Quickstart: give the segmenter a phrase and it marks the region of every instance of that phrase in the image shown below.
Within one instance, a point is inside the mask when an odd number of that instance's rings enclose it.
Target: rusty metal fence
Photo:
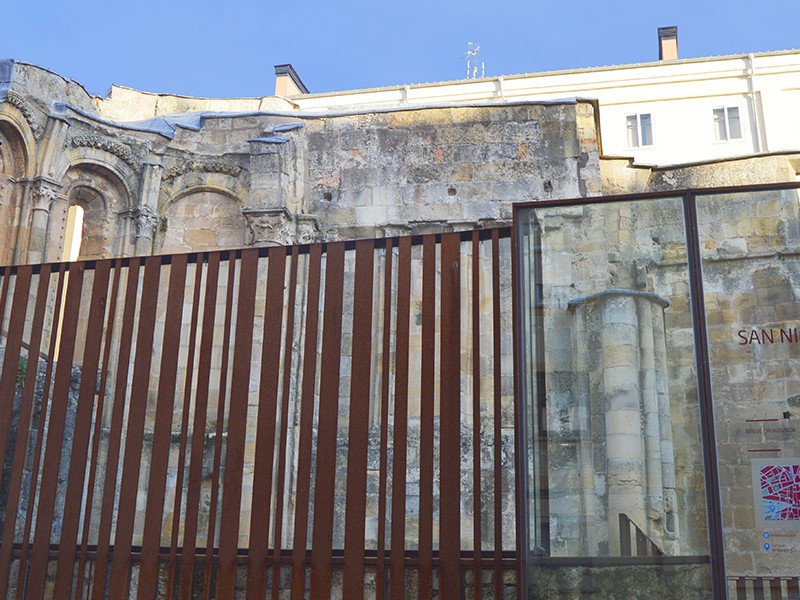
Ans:
[[[497,229],[406,238],[0,268],[0,514],[0,590],[16,598],[305,598],[501,597],[517,584],[510,230]]]

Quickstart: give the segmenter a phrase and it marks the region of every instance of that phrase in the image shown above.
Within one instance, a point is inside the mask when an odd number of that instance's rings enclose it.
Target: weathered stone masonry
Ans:
[[[68,206],[79,203],[85,209],[82,257],[90,258],[358,238],[456,229],[509,221],[511,202],[540,198],[577,196],[600,192],[600,172],[593,104],[581,102],[492,104],[312,115],[287,110],[271,112],[203,111],[169,116],[155,110],[151,119],[133,122],[111,121],[104,116],[103,100],[89,97],[80,85],[32,65],[5,61],[0,79],[0,107],[2,247],[1,261],[22,263],[61,260]]]

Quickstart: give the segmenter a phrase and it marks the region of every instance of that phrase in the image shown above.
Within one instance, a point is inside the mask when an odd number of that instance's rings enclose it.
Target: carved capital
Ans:
[[[155,209],[149,206],[141,206],[131,211],[131,216],[136,220],[137,234],[140,237],[153,238],[154,234],[159,222],[160,217]]]
[[[254,246],[287,245],[292,243],[292,217],[286,209],[281,208],[277,209],[254,209],[244,210],[243,213],[247,221],[248,227],[247,243]]]
[[[43,185],[33,187],[31,197],[33,201],[32,210],[49,212],[50,209],[53,202],[61,197],[57,190],[51,188]]]
[[[296,218],[296,236],[295,243],[300,244],[307,244],[316,242],[319,237],[319,225],[316,218],[310,215],[298,215]]]

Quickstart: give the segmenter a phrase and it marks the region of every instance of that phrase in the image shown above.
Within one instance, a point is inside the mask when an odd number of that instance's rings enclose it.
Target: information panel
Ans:
[[[697,197],[699,228],[719,466],[729,596],[740,598],[797,598],[800,557],[800,445],[797,434],[800,421],[800,208],[797,190],[778,190]]]

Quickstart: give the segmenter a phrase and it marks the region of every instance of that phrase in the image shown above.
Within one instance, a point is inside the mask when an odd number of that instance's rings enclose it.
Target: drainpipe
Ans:
[[[756,147],[754,148],[755,152],[762,152],[762,147],[761,130],[759,120],[759,109],[757,95],[755,88],[754,79],[755,76],[754,53],[750,53],[748,56],[748,69],[747,73],[748,77],[748,84],[753,110],[753,114],[755,126],[755,135]],[[764,151],[766,151],[766,142],[764,145]]]

